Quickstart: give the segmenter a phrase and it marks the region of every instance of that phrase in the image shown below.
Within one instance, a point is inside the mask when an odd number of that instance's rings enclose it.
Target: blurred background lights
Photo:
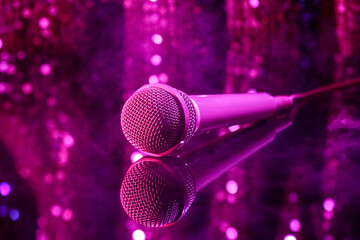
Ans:
[[[19,211],[16,209],[12,209],[11,211],[10,209],[9,216],[10,217],[12,221],[17,221],[19,219],[20,215]]]
[[[299,220],[295,219],[291,219],[293,220],[290,220],[289,227],[291,231],[295,232],[299,232],[301,228],[301,224]]]
[[[3,82],[0,82],[0,94],[5,93],[7,88],[7,84]]]
[[[291,234],[287,234],[284,238],[284,240],[297,240],[297,238],[295,236]]]
[[[52,70],[50,65],[48,64],[42,64],[40,67],[40,72],[43,76],[47,76],[51,74]]]
[[[41,19],[40,17],[38,24],[40,28],[45,29],[49,28],[50,24],[50,20],[46,17],[42,17]]]
[[[149,83],[152,84],[159,83],[159,79],[158,76],[154,75],[151,75],[149,78]]]
[[[0,182],[0,193],[2,196],[6,196],[10,194],[11,190],[11,189],[10,185],[6,182],[2,182],[1,184]]]
[[[143,155],[139,152],[133,152],[130,157],[131,158],[131,162],[133,162],[133,163],[137,161],[143,157]]]
[[[1,38],[0,41],[0,50],[3,46],[3,42]]]
[[[260,1],[258,0],[249,0],[249,3],[252,8],[258,8],[260,4]]]
[[[50,210],[52,215],[56,217],[59,217],[62,213],[62,208],[58,205],[54,205],[50,208],[52,209]]]
[[[324,209],[328,211],[333,211],[334,207],[335,207],[335,203],[334,199],[330,198],[328,198],[324,200],[323,205]]]
[[[159,81],[162,83],[167,83],[168,81],[168,75],[166,73],[163,73],[159,74]]]
[[[74,139],[71,135],[67,134],[68,135],[64,136],[63,140],[63,144],[67,147],[71,147],[75,144],[75,140]]]
[[[153,34],[151,38],[152,38],[152,41],[156,44],[161,44],[163,40],[162,36],[159,34]]]
[[[232,240],[237,239],[238,235],[238,231],[234,228],[232,227],[228,227],[225,232],[227,239]]]
[[[3,206],[5,205],[1,206],[0,207],[0,217],[6,217],[8,213],[8,209],[7,206]]]
[[[133,240],[145,240],[146,236],[144,232],[145,231],[143,231],[139,229],[138,229],[134,231],[133,230],[132,236]]]
[[[65,221],[69,221],[73,219],[73,211],[70,209],[65,209],[62,215],[63,220]]]
[[[228,126],[228,130],[231,132],[234,132],[242,127],[239,125],[233,125],[229,127]]]
[[[229,180],[226,184],[226,188],[227,192],[231,194],[235,194],[238,190],[238,186],[237,182],[233,180]]]
[[[162,60],[161,56],[157,54],[156,54],[152,56],[151,56],[150,60],[151,64],[155,66],[159,66],[161,64]]]
[[[32,84],[30,83],[24,83],[22,86],[22,92],[25,94],[30,94],[32,92],[33,88]]]

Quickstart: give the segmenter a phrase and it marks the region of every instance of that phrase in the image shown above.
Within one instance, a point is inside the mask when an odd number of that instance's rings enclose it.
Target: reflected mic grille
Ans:
[[[147,153],[160,154],[165,152],[179,144],[184,133],[185,129],[185,123],[183,110],[181,104],[177,98],[163,88],[152,86],[147,86],[149,87],[139,89],[128,99],[124,106],[121,117],[121,124],[125,136],[133,146]]]
[[[160,161],[143,158],[131,166],[123,180],[120,192],[121,202],[125,210],[130,217],[138,223],[148,227],[160,227],[168,225],[175,222],[180,219],[190,206],[195,197],[195,185],[191,176],[185,166],[172,168]]]

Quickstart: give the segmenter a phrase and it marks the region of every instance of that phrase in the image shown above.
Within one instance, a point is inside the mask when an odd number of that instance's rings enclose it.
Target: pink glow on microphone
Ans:
[[[145,231],[143,231],[140,229],[136,229],[132,234],[132,236],[133,240],[145,240],[146,236],[144,232]]]
[[[323,205],[324,209],[327,211],[333,211],[334,207],[335,207],[335,203],[334,199],[330,198],[328,198],[324,200]]]
[[[162,60],[161,56],[157,54],[156,54],[152,56],[150,60],[151,64],[155,66],[159,66],[161,64]]]
[[[2,182],[1,184],[0,182],[0,194],[3,196],[8,196],[10,194],[11,190],[11,189],[10,185],[6,182]]]
[[[160,44],[163,42],[163,37],[159,34],[153,34],[151,38],[152,38],[152,40],[154,43],[159,45]]]
[[[236,181],[233,180],[229,180],[226,184],[226,188],[227,192],[231,194],[235,194],[238,190],[238,183],[237,185]]]
[[[231,227],[228,227],[225,232],[227,239],[232,240],[236,239],[238,236],[238,232],[235,228]]]
[[[52,70],[51,66],[48,64],[42,64],[40,68],[40,72],[43,76],[47,76],[51,74]]]
[[[38,24],[40,28],[45,29],[49,28],[50,24],[50,20],[46,17],[43,17],[39,19]]]
[[[143,156],[140,152],[133,152],[130,157],[132,163],[133,163],[141,159]]]
[[[295,236],[291,234],[287,234],[284,238],[284,240],[297,240],[297,238]]]
[[[291,231],[295,232],[299,232],[301,228],[301,224],[299,220],[297,219],[292,219],[289,224],[289,227]]]

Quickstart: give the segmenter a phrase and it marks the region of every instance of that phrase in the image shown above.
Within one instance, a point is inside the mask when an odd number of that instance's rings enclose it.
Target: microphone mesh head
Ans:
[[[179,144],[184,133],[185,127],[185,122],[183,110],[180,102],[176,97],[161,87],[153,86],[149,86],[145,88],[141,88],[137,91],[128,99],[123,108],[121,116],[121,124],[125,136],[133,146],[147,153],[160,154],[165,152]]]
[[[121,186],[120,193],[121,202],[126,212],[132,219],[138,223],[148,227],[162,227],[173,223],[180,219],[189,208],[195,197],[195,184],[193,179],[185,165],[175,167],[167,165],[160,161],[149,158],[143,158],[132,165],[126,174]],[[177,162],[172,159],[171,162]]]

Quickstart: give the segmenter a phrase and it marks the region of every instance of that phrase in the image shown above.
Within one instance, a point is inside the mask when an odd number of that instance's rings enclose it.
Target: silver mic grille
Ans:
[[[152,85],[148,85],[141,88],[132,95],[126,102],[123,108],[121,116],[121,123],[124,134],[128,141],[135,147],[147,153],[158,156],[166,154],[177,148],[182,141],[186,142],[194,135],[196,124],[196,119],[195,110],[189,98],[182,92],[167,86]]]
[[[190,206],[195,197],[195,184],[193,179],[183,162],[175,167],[177,161],[172,159],[171,162],[172,166],[160,161],[152,158],[143,158],[132,165],[126,174],[121,186],[120,193],[121,202],[126,212],[132,219],[138,223],[148,227],[162,227],[176,222],[183,216]]]

